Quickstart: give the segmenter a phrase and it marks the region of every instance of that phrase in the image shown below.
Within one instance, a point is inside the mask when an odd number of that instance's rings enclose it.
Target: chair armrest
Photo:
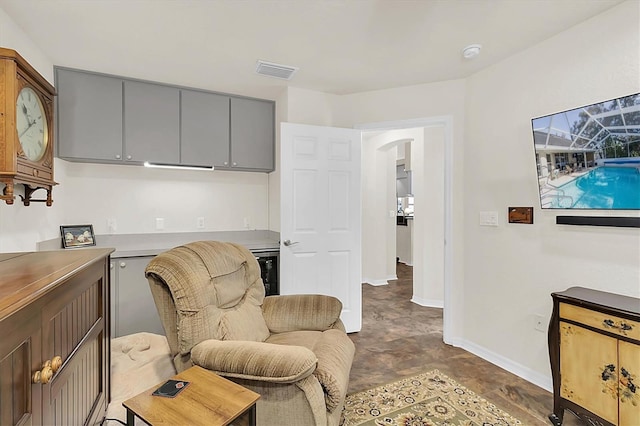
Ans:
[[[272,333],[277,333],[302,330],[323,331],[333,328],[339,328],[342,303],[335,297],[323,295],[301,295],[270,296],[265,298],[262,306],[262,310],[267,326]]]
[[[211,339],[201,342],[193,347],[191,353],[191,359],[193,363],[223,376],[277,383],[292,383],[307,377],[315,370],[318,360],[314,353],[305,347],[280,345],[261,342],[245,341],[223,341]]]

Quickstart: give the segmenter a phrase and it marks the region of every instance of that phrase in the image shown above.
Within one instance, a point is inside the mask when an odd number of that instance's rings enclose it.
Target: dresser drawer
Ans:
[[[630,338],[640,341],[640,322],[622,318],[607,314],[564,303],[560,303],[559,309],[561,318],[574,321],[583,324],[605,331]]]

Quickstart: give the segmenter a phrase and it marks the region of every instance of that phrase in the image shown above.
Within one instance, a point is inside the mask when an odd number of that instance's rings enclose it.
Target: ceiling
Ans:
[[[610,8],[623,0],[434,0],[412,1],[322,0],[33,0],[0,0],[0,7],[56,65],[213,90],[242,94],[273,92],[285,85],[336,94],[344,94],[463,78],[519,52]],[[300,67],[290,82],[255,74],[257,59]],[[461,50],[474,42],[483,46],[479,57],[469,60],[462,57]]]

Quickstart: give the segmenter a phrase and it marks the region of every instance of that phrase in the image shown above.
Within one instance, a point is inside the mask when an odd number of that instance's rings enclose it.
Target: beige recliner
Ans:
[[[195,364],[228,378],[260,394],[257,406],[257,425],[278,426],[339,425],[355,349],[339,318],[342,308],[341,301],[330,296],[310,295],[265,296],[258,263],[253,255],[245,248],[236,244],[211,241],[201,241],[174,248],[155,257],[146,268],[146,275],[164,327],[176,369],[180,372]]]

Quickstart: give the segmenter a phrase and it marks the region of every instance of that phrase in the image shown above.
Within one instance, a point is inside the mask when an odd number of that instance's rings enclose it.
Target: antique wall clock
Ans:
[[[15,184],[24,184],[24,195],[20,195],[24,205],[28,206],[32,202],[45,202],[48,207],[52,204],[52,187],[57,184],[53,179],[53,139],[54,135],[53,104],[55,88],[16,52],[10,49],[0,48],[0,184],[5,184],[0,198],[8,204],[13,204],[15,197]],[[46,189],[46,198],[42,199],[31,198],[37,189]]]

